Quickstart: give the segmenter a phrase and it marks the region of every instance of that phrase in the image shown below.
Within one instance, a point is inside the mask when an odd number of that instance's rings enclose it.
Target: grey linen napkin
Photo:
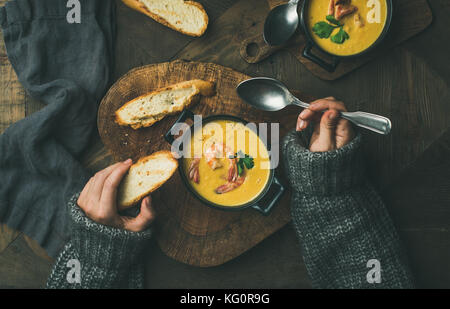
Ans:
[[[12,0],[0,9],[0,20],[9,59],[26,91],[34,98],[46,104],[42,110],[12,125],[0,137],[0,221],[15,229],[21,230],[34,239],[45,248],[50,256],[56,257],[67,236],[67,221],[66,204],[74,193],[81,190],[88,179],[88,175],[77,159],[88,144],[91,134],[95,128],[98,103],[109,85],[113,61],[115,30],[115,0],[80,0],[81,8],[81,23],[69,23],[66,17],[69,10],[66,0]]]

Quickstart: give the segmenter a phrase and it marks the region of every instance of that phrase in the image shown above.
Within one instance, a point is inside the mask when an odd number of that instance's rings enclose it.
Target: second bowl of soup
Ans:
[[[359,56],[368,52],[377,46],[385,37],[390,27],[393,11],[392,0],[304,0],[301,11],[301,23],[308,41],[306,46],[303,52],[303,56],[318,64],[328,71],[333,72],[341,58],[354,57]],[[331,56],[331,62],[325,60],[312,52],[313,47],[316,47],[323,52]]]

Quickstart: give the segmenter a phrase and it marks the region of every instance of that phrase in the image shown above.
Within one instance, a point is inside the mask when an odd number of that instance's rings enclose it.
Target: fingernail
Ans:
[[[297,127],[297,131],[301,131],[304,127],[305,126],[305,122],[302,120],[301,120],[298,125]]]
[[[150,198],[148,197],[146,197],[144,203],[145,203],[145,207],[150,210],[153,210],[151,209],[151,205]]]
[[[132,159],[126,159],[128,160],[124,161],[124,164],[128,164],[132,163]]]

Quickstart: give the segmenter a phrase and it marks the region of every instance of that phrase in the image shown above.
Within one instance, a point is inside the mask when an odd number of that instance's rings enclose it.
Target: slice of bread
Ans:
[[[178,161],[175,159],[170,151],[159,151],[149,156],[142,158],[137,162],[131,166],[128,173],[123,180],[118,191],[118,206],[119,210],[132,206],[151,193],[160,187],[168,180],[172,177],[178,166]]]
[[[166,116],[172,114],[179,112],[197,102],[201,95],[206,96],[211,96],[215,94],[214,83],[201,80],[192,80],[172,85],[162,89],[157,90],[139,97],[125,104],[115,113],[116,123],[123,126],[130,126],[134,129],[138,129],[142,127],[149,127]]]
[[[122,0],[126,5],[138,11],[143,13],[162,24],[184,34],[196,37],[203,35],[207,28],[209,20],[207,13],[201,4],[195,1],[175,0]]]

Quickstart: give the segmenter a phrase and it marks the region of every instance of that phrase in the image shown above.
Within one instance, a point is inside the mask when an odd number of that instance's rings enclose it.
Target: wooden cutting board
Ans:
[[[261,61],[281,49],[286,49],[289,51],[315,75],[324,80],[335,80],[356,69],[377,57],[381,57],[391,49],[401,43],[426,29],[431,24],[433,17],[431,10],[426,0],[394,0],[394,13],[390,30],[387,36],[380,46],[369,53],[356,58],[341,60],[335,72],[331,73],[302,56],[303,49],[306,45],[306,39],[300,29],[285,46],[271,47],[265,43],[262,35],[263,31],[263,27],[266,16],[261,16],[261,20],[257,24],[248,29],[243,30],[243,38],[240,49],[242,58],[250,63],[256,63]],[[287,3],[287,0],[267,0],[270,8],[273,8],[283,3]],[[323,59],[330,59],[325,55],[316,49],[313,49],[314,54],[321,55]],[[302,2],[302,0],[299,5],[299,13]]]
[[[114,112],[129,100],[158,88],[185,80],[200,79],[216,81],[217,96],[202,98],[199,104],[190,108],[194,113],[206,116],[218,114],[227,114],[237,116],[251,122],[280,122],[280,135],[284,136],[287,132],[295,127],[298,110],[294,107],[275,113],[262,112],[247,105],[236,95],[235,88],[240,82],[250,77],[225,67],[209,63],[175,61],[173,62],[150,65],[134,69],[118,80],[108,92],[100,104],[98,115],[98,127],[101,138],[107,149],[111,151],[116,160],[124,160],[128,158],[135,160],[159,150],[171,148],[163,138],[178,116],[168,117],[149,128],[137,130],[117,125],[114,121]],[[187,264],[204,267],[220,265],[242,254],[282,227],[290,221],[290,213],[289,209],[290,193],[285,194],[269,216],[264,216],[252,209],[236,212],[226,212],[207,207],[189,193],[177,172],[172,179],[152,195],[154,204],[158,217],[156,225],[156,239],[163,252],[176,260]],[[286,184],[282,170],[280,166],[276,172]],[[310,101],[311,97],[299,95],[303,100]]]

